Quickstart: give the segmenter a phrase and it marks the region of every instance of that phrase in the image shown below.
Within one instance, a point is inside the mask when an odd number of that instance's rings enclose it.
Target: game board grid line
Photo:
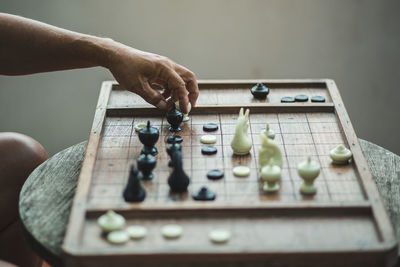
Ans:
[[[221,115],[222,114],[218,113],[218,117],[220,130],[221,141],[221,145],[222,163],[224,167],[225,165],[225,161],[224,148],[223,131]],[[227,194],[228,192],[226,188],[226,181],[225,177],[224,178],[223,176],[224,189],[224,193]],[[224,172],[224,176],[225,176],[225,169],[223,168],[222,168]]]
[[[295,184],[292,177],[291,173],[289,172],[290,181],[292,186],[292,196],[294,200],[298,200],[295,191]],[[282,139],[282,146],[285,153],[286,162],[288,163],[289,161],[287,153],[285,144],[283,138]],[[278,124],[280,132],[282,132],[280,119],[278,115],[277,116]]]
[[[312,141],[313,139],[313,144],[314,148],[317,153],[317,159],[318,161],[320,166],[322,166],[322,163],[320,159],[317,150],[318,152],[315,141],[314,136],[312,133],[309,120],[308,117],[308,113],[305,113],[305,115],[307,122],[308,127],[311,133]],[[333,200],[331,195],[330,192],[330,188],[328,186],[326,179],[324,174],[323,176],[321,170],[319,175],[322,175],[322,180],[324,183],[328,193],[330,199]],[[317,178],[318,180],[318,177]]]

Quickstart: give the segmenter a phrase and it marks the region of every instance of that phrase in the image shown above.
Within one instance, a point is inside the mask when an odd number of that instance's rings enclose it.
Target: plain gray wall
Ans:
[[[72,0],[66,1],[44,0],[30,1],[0,0],[0,11],[20,15],[72,30],[109,37],[137,48],[165,55],[194,71],[198,78],[206,79],[221,78],[333,78],[337,83],[358,136],[400,154],[399,130],[400,96],[398,80],[400,76],[400,1],[322,0],[233,1],[225,0],[194,1],[172,0],[168,1],[98,0]],[[15,131],[24,133],[38,139],[51,154],[87,138],[91,126],[101,81],[113,78],[106,69],[93,68],[16,77],[0,76],[0,131]]]

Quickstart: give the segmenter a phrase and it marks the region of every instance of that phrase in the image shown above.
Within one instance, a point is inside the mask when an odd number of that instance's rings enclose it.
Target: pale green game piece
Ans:
[[[275,137],[275,132],[271,129],[270,128],[268,123],[266,123],[266,129],[265,129],[261,132],[266,135],[269,138],[273,140]]]
[[[303,183],[300,187],[300,192],[303,194],[315,194],[317,190],[315,186],[314,185],[314,181],[318,176],[320,172],[320,166],[316,161],[312,161],[310,156],[309,156],[306,161],[299,163],[297,169],[299,176],[303,179]]]
[[[138,225],[134,225],[126,228],[126,230],[129,235],[132,239],[140,239],[144,238],[147,234],[147,229],[145,227]]]
[[[103,231],[104,232],[109,232],[122,229],[125,225],[125,218],[121,215],[118,214],[111,210],[110,209],[107,213],[99,217],[97,221],[99,226]]]
[[[188,115],[189,114],[183,114],[183,120],[181,121],[186,122],[190,120],[190,119]],[[180,110],[179,101],[177,101],[176,103],[175,101],[175,106],[177,110],[182,111]],[[188,113],[190,113],[191,109],[191,104],[189,101],[188,106]]]
[[[343,144],[339,145],[335,148],[330,151],[330,156],[333,161],[334,164],[348,164],[352,156],[352,152],[343,145],[341,145]]]
[[[249,154],[250,151],[252,146],[252,140],[249,136],[248,134],[249,120],[249,114],[250,110],[248,108],[244,114],[244,110],[241,107],[235,130],[235,134],[234,137],[231,142],[231,148],[233,149],[233,153],[236,155],[245,155]]]
[[[216,136],[214,135],[203,135],[202,137],[201,135],[200,141],[201,143],[206,144],[212,144],[216,143]]]
[[[261,147],[259,151],[259,157],[258,161],[259,169],[260,170],[269,163],[270,159],[273,159],[274,165],[278,165],[281,169],[283,164],[282,158],[282,154],[280,148],[277,143],[273,140],[268,138],[265,134],[261,133],[260,135],[261,141]]]
[[[183,232],[183,230],[182,226],[174,224],[168,224],[170,225],[165,225],[161,228],[161,232],[164,237],[168,239],[173,239],[177,238],[181,236]]]
[[[122,230],[118,230],[110,232],[107,235],[107,239],[110,243],[117,244],[122,244],[126,243],[129,239],[129,235],[126,231]]]
[[[264,182],[263,190],[267,192],[275,192],[279,190],[280,188],[279,182],[281,177],[281,168],[278,166],[273,164],[273,160],[272,157],[268,165],[264,166],[261,171],[261,177]]]
[[[214,243],[225,243],[230,240],[231,235],[230,231],[223,229],[217,229],[210,231],[209,235],[209,239]]]
[[[147,126],[147,123],[139,123],[134,126],[136,132],[138,132],[143,128]]]
[[[241,177],[245,177],[249,176],[250,172],[250,168],[245,166],[237,166],[233,168],[233,174],[236,176]]]

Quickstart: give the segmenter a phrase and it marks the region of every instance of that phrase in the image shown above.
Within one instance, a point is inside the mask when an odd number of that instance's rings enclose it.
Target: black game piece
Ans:
[[[322,96],[312,96],[311,98],[311,102],[324,102],[326,101],[324,97]]]
[[[159,137],[159,131],[157,128],[150,126],[150,121],[147,121],[147,126],[142,128],[139,132],[139,139],[144,146],[141,152],[141,154],[149,154],[153,155],[153,156],[158,154],[158,152],[154,145],[157,141]]]
[[[183,139],[181,136],[177,135],[172,135],[174,136],[168,136],[167,138],[167,142],[168,144],[172,144],[175,140],[175,143],[182,143]]]
[[[218,128],[219,128],[217,124],[213,123],[206,123],[208,124],[204,124],[203,127],[203,131],[210,132],[218,130]]]
[[[295,97],[295,101],[298,102],[307,102],[308,100],[308,96],[303,94],[299,94],[301,95],[296,95]]]
[[[197,193],[192,196],[194,200],[201,201],[210,201],[215,200],[216,197],[215,193],[210,190],[206,187],[202,187]]]
[[[179,151],[183,150],[182,149],[181,145],[176,143],[174,139],[173,143],[167,146],[167,152],[171,159],[168,164],[169,167],[172,167],[172,156],[173,152],[177,150]]]
[[[282,97],[281,100],[282,103],[293,103],[295,102],[295,98],[291,97]]]
[[[182,152],[178,150],[175,150],[172,155],[173,171],[169,177],[168,179],[168,183],[172,192],[175,193],[182,193],[187,191],[187,188],[190,182],[189,178],[186,174],[183,169],[182,158]]]
[[[176,109],[175,105],[173,105],[173,107],[166,115],[168,123],[172,126],[168,129],[172,132],[177,132],[181,131],[180,124],[182,123],[183,117],[183,113]]]
[[[251,88],[251,92],[256,99],[266,99],[266,98],[269,93],[269,89],[262,83],[256,83],[258,84]]]
[[[130,171],[128,182],[128,183],[123,193],[123,196],[126,202],[140,202],[144,200],[146,195],[145,191],[141,185],[138,175],[139,173],[137,168],[135,168],[132,164]]]
[[[207,175],[207,179],[208,178],[212,180],[218,180],[224,177],[224,172],[220,170],[216,169],[208,171]]]
[[[203,146],[201,150],[202,154],[207,155],[212,155],[217,153],[217,148],[213,146]]]
[[[153,179],[153,176],[152,171],[155,167],[156,165],[156,161],[155,157],[150,154],[142,154],[137,160],[137,165],[139,170],[141,171],[142,175],[141,174],[141,179],[145,180],[149,180]]]

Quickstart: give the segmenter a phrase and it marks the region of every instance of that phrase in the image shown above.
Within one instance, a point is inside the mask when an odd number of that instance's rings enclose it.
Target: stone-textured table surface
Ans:
[[[58,153],[37,168],[30,176],[24,185],[21,192],[20,197],[19,209],[22,222],[22,228],[26,237],[34,249],[47,261],[51,264],[57,266],[62,265],[61,260],[61,247],[63,240],[75,190],[87,142],[83,142],[66,149]],[[398,240],[400,240],[400,157],[376,145],[366,141],[360,140],[361,147],[380,191],[396,232]]]

